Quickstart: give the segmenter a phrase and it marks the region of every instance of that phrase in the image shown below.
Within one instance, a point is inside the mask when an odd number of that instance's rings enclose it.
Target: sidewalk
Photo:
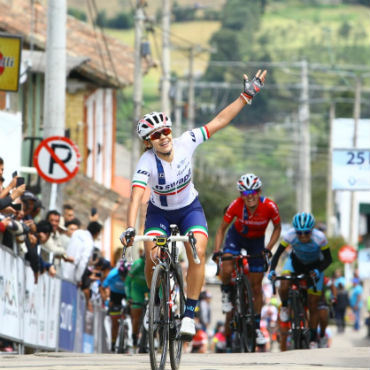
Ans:
[[[339,348],[358,347],[370,347],[370,340],[367,336],[367,329],[365,325],[362,326],[359,331],[355,331],[351,326],[347,326],[344,333],[337,334],[337,330],[336,326],[332,325],[331,324],[330,329],[333,335],[332,344],[331,348],[336,348],[341,349]]]

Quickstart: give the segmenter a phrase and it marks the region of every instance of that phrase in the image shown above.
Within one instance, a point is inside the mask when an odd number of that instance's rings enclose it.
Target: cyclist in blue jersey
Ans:
[[[282,240],[272,259],[268,277],[272,281],[276,275],[275,269],[282,254],[289,245],[292,249],[283,268],[283,274],[288,275],[292,272],[309,274],[311,278],[317,281],[315,292],[312,284],[308,288],[309,325],[311,338],[310,348],[317,348],[317,330],[319,319],[318,303],[319,303],[323,288],[324,276],[324,270],[332,263],[332,257],[325,234],[321,231],[314,228],[315,220],[312,214],[303,212],[295,215],[292,222],[293,228],[287,231]],[[280,322],[286,322],[289,320],[288,311],[288,294],[290,281],[281,281],[279,293],[282,302],[282,306],[280,312]]]
[[[204,280],[205,256],[208,234],[206,219],[196,191],[192,181],[192,156],[198,145],[206,141],[219,130],[227,126],[246,104],[251,104],[253,97],[261,90],[267,72],[259,70],[251,82],[244,74],[244,87],[240,96],[220,112],[217,116],[204,126],[186,132],[177,139],[173,139],[171,128],[172,124],[170,118],[162,112],[153,112],[144,116],[137,124],[137,134],[145,144],[146,150],[139,160],[132,182],[132,189],[127,216],[127,230],[121,234],[120,240],[123,244],[127,244],[127,239],[134,237],[137,214],[147,185],[151,190],[150,200],[147,210],[144,234],[149,235],[169,235],[170,229],[170,224],[177,224],[181,234],[194,233],[197,241],[197,251],[201,262],[200,265],[195,264],[191,256],[190,245],[186,246],[189,264],[187,275],[187,297],[185,305],[185,311],[180,330],[180,337],[186,340],[195,335],[194,312]],[[147,242],[145,246],[146,261],[145,266],[146,281],[150,288],[153,270],[153,243]],[[148,317],[147,310],[144,324]]]
[[[119,321],[121,310],[121,302],[123,298],[126,298],[125,285],[125,280],[128,273],[130,269],[130,265],[121,260],[119,265],[111,270],[103,282],[102,287],[104,291],[103,295],[105,299],[109,298],[109,314],[111,318],[112,322],[112,351],[114,352],[115,345],[118,329]]]

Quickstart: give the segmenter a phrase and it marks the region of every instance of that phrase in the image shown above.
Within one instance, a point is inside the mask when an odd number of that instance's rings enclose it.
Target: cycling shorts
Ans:
[[[308,288],[307,292],[311,294],[317,295],[321,295],[322,289],[323,289],[324,279],[324,272],[320,272],[319,278],[317,282],[316,283],[316,293],[314,290],[312,285],[308,287]],[[296,272],[297,273],[306,273],[309,271],[305,271],[300,269],[294,269],[291,255],[289,255],[284,265],[283,270],[284,273]]]
[[[147,210],[144,235],[170,235],[170,224],[176,224],[179,228],[181,235],[186,235],[189,231],[201,233],[208,237],[208,229],[204,211],[197,197],[192,203],[185,207],[175,210],[164,210],[153,205],[150,201]]]
[[[126,298],[125,294],[116,293],[112,291],[110,293],[110,301],[113,306],[121,306],[121,302],[123,298]]]
[[[226,236],[224,245],[223,249],[223,253],[229,253],[233,255],[239,255],[241,250],[241,249],[245,249],[249,255],[255,255],[262,254],[265,247],[264,242],[264,236],[257,238],[246,238],[240,235],[235,228],[233,224],[229,229]],[[264,272],[264,258],[262,257],[260,258],[251,258],[248,260],[249,268],[249,272]]]
[[[145,305],[145,294],[149,292],[148,288],[138,284],[137,285],[133,284],[131,284],[131,296],[130,298],[132,302],[132,308],[143,308]]]

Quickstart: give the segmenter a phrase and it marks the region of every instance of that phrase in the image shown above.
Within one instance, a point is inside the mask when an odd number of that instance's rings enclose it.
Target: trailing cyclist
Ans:
[[[308,288],[308,298],[307,300],[309,313],[310,345],[311,348],[317,348],[317,329],[319,321],[319,317],[318,304],[322,293],[324,278],[324,270],[332,263],[332,257],[325,234],[319,230],[314,228],[315,222],[314,216],[310,213],[303,212],[295,215],[292,221],[293,228],[287,231],[282,240],[272,259],[270,268],[269,279],[272,280],[277,276],[275,270],[280,257],[287,247],[291,245],[292,249],[283,268],[283,274],[288,275],[292,272],[309,274],[311,278],[317,280],[315,292],[312,281]],[[288,298],[289,281],[281,281],[279,293],[282,304],[280,312],[280,322],[289,322]]]
[[[140,322],[142,314],[143,309],[145,305],[145,297],[149,292],[146,282],[144,269],[145,265],[145,258],[143,249],[139,250],[140,257],[133,262],[130,270],[127,275],[125,282],[126,295],[131,307],[131,313],[133,332],[133,344],[135,348],[137,345],[140,328]]]
[[[236,219],[227,232],[223,250],[223,257],[231,256],[240,254],[241,249],[245,249],[249,255],[261,255],[261,258],[254,258],[249,260],[249,273],[248,277],[252,287],[256,325],[256,345],[264,345],[266,340],[260,329],[261,310],[263,302],[262,283],[265,268],[264,263],[263,253],[267,253],[271,255],[271,250],[280,237],[281,229],[279,211],[275,202],[268,198],[261,196],[262,183],[259,177],[252,173],[248,173],[241,176],[237,184],[237,188],[241,195],[230,204],[217,231],[215,241],[214,255],[217,255],[221,248],[227,228],[228,228],[235,217]],[[223,261],[221,267],[221,275],[222,283],[221,287],[222,293],[222,309],[223,313],[228,313],[232,311],[233,307],[230,295],[232,289],[231,280],[233,269],[233,265],[232,261]],[[265,248],[265,232],[270,220],[273,224],[273,231],[270,238]],[[231,335],[226,321],[225,327],[228,335]],[[228,321],[228,314],[225,319]]]
[[[125,280],[128,272],[131,266],[122,260],[119,265],[111,270],[103,282],[102,286],[103,290],[103,297],[104,301],[109,300],[109,309],[108,313],[111,318],[112,322],[112,332],[111,349],[113,353],[115,350],[115,344],[117,336],[118,330],[118,323],[121,313],[121,302],[123,298],[126,298],[125,285]]]
[[[169,117],[163,112],[153,112],[144,116],[137,124],[137,131],[138,135],[145,145],[146,150],[139,160],[132,182],[132,189],[127,216],[127,230],[121,234],[120,240],[126,246],[128,238],[133,244],[137,214],[147,185],[151,190],[150,201],[147,209],[144,233],[151,236],[156,235],[170,235],[170,224],[178,225],[180,233],[184,235],[192,231],[197,241],[196,245],[201,264],[196,264],[193,259],[190,244],[187,242],[186,248],[189,264],[187,275],[187,296],[184,315],[179,334],[185,340],[189,340],[195,335],[194,312],[204,280],[205,264],[205,254],[208,236],[207,224],[203,209],[198,199],[198,194],[194,187],[192,180],[192,157],[197,146],[208,140],[215,133],[228,125],[244,107],[247,103],[251,104],[253,97],[261,90],[267,72],[259,70],[251,82],[244,74],[244,89],[240,96],[220,112],[217,116],[204,126],[186,132],[176,139],[172,139],[172,123]],[[153,271],[155,250],[153,242],[145,242],[145,270],[147,285],[151,285]]]

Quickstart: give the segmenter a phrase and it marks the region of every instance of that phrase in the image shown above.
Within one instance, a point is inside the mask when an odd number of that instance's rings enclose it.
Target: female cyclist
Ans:
[[[170,229],[170,224],[177,224],[182,235],[192,231],[195,235],[197,242],[197,250],[201,263],[196,265],[191,256],[190,245],[186,246],[189,265],[187,273],[187,296],[184,316],[181,323],[180,336],[185,340],[189,340],[195,335],[194,312],[204,280],[205,254],[208,235],[205,216],[192,181],[192,156],[198,145],[206,141],[219,130],[228,125],[247,103],[251,104],[253,98],[262,87],[267,72],[259,70],[251,82],[244,74],[244,89],[240,96],[233,102],[221,111],[217,116],[204,126],[186,132],[177,139],[173,139],[171,129],[172,124],[170,118],[162,112],[154,112],[146,115],[137,123],[137,134],[144,143],[146,150],[139,160],[132,182],[132,189],[127,216],[127,222],[128,228],[121,235],[120,240],[124,244],[135,235],[135,225],[139,206],[142,200],[146,186],[150,186],[151,194],[147,210],[144,235],[169,235]],[[145,273],[148,286],[150,287],[153,270],[153,258],[152,254],[153,243],[147,242],[145,246]],[[144,326],[148,315],[148,310],[144,322]]]
[[[223,256],[239,255],[242,248],[245,249],[249,255],[256,255],[261,254],[261,258],[254,258],[249,260],[249,273],[248,277],[250,281],[253,293],[254,305],[256,324],[256,344],[263,345],[267,342],[260,329],[261,311],[263,302],[262,283],[264,272],[264,260],[261,253],[266,252],[271,255],[271,250],[280,237],[281,229],[279,210],[275,202],[265,197],[261,196],[262,183],[259,177],[252,173],[248,173],[241,176],[237,184],[237,188],[241,195],[230,204],[225,213],[222,221],[217,231],[215,241],[214,255],[217,255],[221,248],[227,228],[228,228],[235,217],[236,219],[232,226],[228,229],[223,249]],[[221,267],[220,273],[222,281],[222,309],[223,313],[231,312],[233,307],[230,296],[232,288],[231,281],[233,269],[233,261],[223,261]],[[273,231],[269,241],[265,248],[265,232],[270,220],[273,224]],[[226,315],[226,337],[230,336],[230,332],[228,322],[230,315]]]
[[[273,280],[276,275],[275,269],[282,254],[290,244],[292,248],[283,268],[284,274],[288,274],[292,272],[309,274],[311,278],[317,280],[316,291],[310,285],[308,289],[308,298],[309,320],[311,348],[317,348],[317,328],[319,321],[319,316],[318,305],[323,287],[324,277],[324,270],[332,263],[332,258],[327,239],[323,232],[315,228],[315,217],[310,213],[303,212],[295,215],[292,221],[293,228],[287,231],[282,240],[272,259],[268,279]],[[288,308],[288,294],[290,283],[289,281],[281,281],[279,293],[282,302],[282,306],[279,314],[281,323],[289,321]]]

